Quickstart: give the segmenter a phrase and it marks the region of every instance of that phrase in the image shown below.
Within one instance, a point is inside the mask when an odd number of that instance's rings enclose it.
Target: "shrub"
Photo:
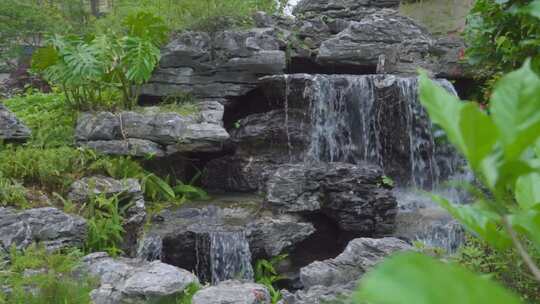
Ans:
[[[115,256],[122,253],[120,246],[122,242],[124,230],[122,226],[122,218],[118,198],[114,197],[108,198],[104,196],[97,196],[91,198],[84,211],[85,218],[88,218],[88,234],[84,248],[87,253],[102,251],[108,252],[110,256]]]
[[[277,273],[276,269],[277,265],[282,261],[287,258],[287,255],[279,255],[269,260],[263,259],[257,261],[255,267],[255,281],[260,284],[264,285],[268,290],[270,294],[271,298],[271,302],[274,304],[279,302],[282,298],[282,294],[276,284],[285,278]]]
[[[41,72],[48,81],[60,87],[64,92],[67,102],[74,108],[80,110],[95,110],[112,101],[105,98],[108,94],[115,97],[115,92],[119,92],[123,98],[123,107],[130,109],[135,105],[139,94],[141,85],[149,79],[160,58],[160,51],[159,46],[167,39],[167,29],[161,19],[151,14],[144,12],[140,12],[135,15],[129,16],[124,20],[125,34],[107,33],[90,38],[75,36],[55,36],[50,39],[47,46],[38,50],[34,55],[32,61],[32,66],[34,70]]]
[[[469,236],[464,245],[456,254],[453,258],[456,262],[472,271],[486,275],[502,283],[508,288],[520,295],[523,301],[531,303],[540,303],[540,287],[535,279],[532,278],[527,267],[522,261],[515,249],[500,251],[495,250],[485,243],[473,236]],[[529,246],[535,261],[540,262],[540,255],[537,250]]]
[[[10,291],[6,292],[0,292],[0,303],[4,304],[90,304],[90,291],[96,287],[96,281],[84,275],[75,276],[74,272],[79,264],[82,253],[76,250],[69,250],[65,252],[48,252],[42,247],[32,245],[22,252],[13,247],[9,251],[9,262],[0,263],[0,286],[9,287]]]

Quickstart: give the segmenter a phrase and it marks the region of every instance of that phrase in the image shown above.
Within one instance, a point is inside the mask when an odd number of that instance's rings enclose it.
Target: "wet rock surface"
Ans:
[[[93,276],[98,278],[100,283],[99,287],[91,292],[91,297],[94,304],[146,303],[166,300],[167,299],[172,300],[172,297],[181,295],[184,290],[191,284],[199,284],[198,280],[196,276],[185,270],[159,262],[160,261],[149,262],[136,259],[118,258],[111,258],[105,253],[94,253],[83,258],[83,269]]]
[[[23,142],[27,140],[31,135],[31,131],[6,107],[0,102],[0,140],[3,141]]]
[[[196,272],[200,278],[206,281],[210,281],[213,275],[212,270],[211,252],[216,248],[212,248],[212,238],[218,238],[222,236],[241,239],[248,244],[249,252],[245,252],[253,261],[261,258],[274,256],[291,250],[300,242],[304,240],[314,233],[314,228],[312,224],[295,215],[280,214],[273,214],[267,211],[261,210],[261,199],[251,196],[226,196],[212,202],[205,202],[192,203],[177,209],[165,210],[153,218],[152,226],[146,234],[145,239],[146,247],[159,248],[162,261]],[[157,253],[149,254],[145,256],[157,256]],[[161,246],[155,243],[161,241]]]
[[[82,217],[67,214],[55,208],[40,208],[18,211],[7,208],[0,208],[0,249],[7,250],[12,246],[22,249],[36,242],[43,244],[46,249],[50,251],[72,246],[75,247],[81,247],[86,238],[87,228],[86,222]]]
[[[381,187],[382,181],[382,171],[375,166],[371,166],[366,164],[358,166],[344,163],[330,163],[321,165],[315,164],[283,165],[268,180],[266,200],[271,207],[288,212],[321,212],[336,222],[343,231],[361,233],[365,235],[381,235],[393,231],[397,204],[390,191]]]

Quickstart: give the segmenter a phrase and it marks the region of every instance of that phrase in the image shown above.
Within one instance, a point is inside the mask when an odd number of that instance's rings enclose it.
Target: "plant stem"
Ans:
[[[511,238],[518,252],[529,269],[534,276],[537,281],[540,282],[540,270],[531,257],[528,253],[524,246],[519,239],[515,231],[510,224],[508,220],[507,216],[502,216],[503,223]]]

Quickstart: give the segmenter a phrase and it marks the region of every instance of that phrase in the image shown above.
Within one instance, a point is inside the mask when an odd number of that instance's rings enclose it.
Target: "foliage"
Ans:
[[[501,251],[495,250],[485,243],[474,237],[469,236],[464,246],[462,246],[453,258],[459,264],[474,272],[485,274],[490,278],[497,280],[513,291],[521,296],[523,301],[533,303],[540,303],[540,287],[537,281],[531,276],[527,267],[523,262],[515,249]],[[532,250],[535,261],[540,261],[540,255],[537,250]]]
[[[490,106],[492,115],[488,115],[476,104],[462,102],[422,74],[420,84],[420,99],[434,123],[439,125],[446,133],[451,143],[464,155],[479,181],[483,184],[483,188],[475,192],[475,203],[468,205],[456,205],[437,195],[432,195],[432,199],[448,211],[469,230],[494,248],[502,251],[514,248],[538,284],[540,280],[540,273],[523,240],[540,250],[540,239],[537,233],[540,229],[540,194],[537,187],[540,182],[540,166],[538,158],[540,151],[540,79],[527,61],[522,68],[503,77],[496,86],[491,98]],[[374,303],[469,303],[520,303],[519,299],[484,278],[477,277],[455,266],[439,263],[421,255],[405,255],[390,260],[382,265],[363,281],[360,297]]]
[[[96,196],[91,198],[85,209],[85,217],[88,218],[88,234],[84,248],[87,253],[102,251],[108,252],[110,256],[115,256],[122,253],[120,246],[122,242],[124,230],[122,226],[122,218],[119,204],[119,200],[116,196],[108,198],[104,196]]]
[[[200,175],[196,175],[187,185],[180,180],[176,180],[176,185],[172,187],[169,178],[163,179],[154,174],[148,174],[143,179],[143,189],[147,197],[151,200],[157,202],[163,201],[172,202],[179,205],[189,200],[205,200],[209,198],[207,193],[203,190],[193,185]]]
[[[168,27],[174,30],[182,30],[187,29],[212,31],[223,30],[233,27],[245,26],[251,23],[250,17],[253,12],[259,10],[273,13],[281,11],[285,4],[282,0],[280,6],[275,0],[229,0],[225,1],[217,0],[184,0],[180,1],[160,0],[118,0],[115,4],[111,11],[106,17],[99,20],[96,25],[98,32],[108,29],[117,29],[121,27],[118,21],[135,12],[143,11],[151,13],[164,19]]]
[[[64,147],[45,149],[29,147],[22,147],[6,146],[0,153],[0,170],[6,178],[15,179],[22,182],[27,185],[34,185],[50,192],[54,192],[64,193],[75,179],[82,177],[88,165],[97,159],[98,156],[93,152],[89,150]]]
[[[29,203],[26,197],[26,191],[25,187],[13,179],[3,178],[0,171],[0,207],[13,206],[20,208],[24,208],[28,207]]]
[[[361,282],[361,287],[355,298],[358,302],[363,301],[375,304],[408,304],[412,303],[419,304],[438,304],[449,303],[472,304],[486,303],[493,304],[516,304],[521,303],[518,298],[508,292],[497,284],[485,278],[480,277],[462,268],[449,264],[445,264],[434,259],[417,253],[408,253],[399,255],[388,259],[374,270],[366,275]]]
[[[49,39],[47,46],[40,49],[33,56],[32,67],[41,73],[50,82],[62,88],[65,94],[67,102],[74,108],[80,110],[95,110],[105,107],[114,107],[117,93],[123,96],[123,107],[130,109],[134,106],[140,92],[141,85],[149,79],[160,58],[160,46],[165,40],[167,36],[167,29],[159,18],[148,13],[142,12],[128,17],[124,20],[125,34],[108,33],[92,37],[64,36],[57,35]]]
[[[84,10],[82,2],[78,0],[46,1],[26,0],[2,0],[0,3],[0,48],[5,49],[0,54],[0,59],[10,59],[22,54],[25,55],[34,48],[41,46],[43,39],[48,35],[55,33],[59,33],[78,32],[85,31],[89,20],[87,12]]]
[[[287,258],[286,254],[283,255],[279,255],[270,259],[271,260],[262,259],[257,261],[255,267],[255,281],[260,284],[264,285],[270,293],[271,299],[272,304],[278,303],[282,298],[282,296],[276,284],[278,282],[285,278],[277,273],[276,266],[282,261]]]
[[[0,292],[0,303],[11,304],[83,304],[90,303],[89,293],[95,286],[95,281],[84,275],[75,280],[73,274],[79,264],[82,253],[76,250],[72,250],[65,252],[48,252],[42,247],[32,245],[22,252],[13,247],[9,251],[9,262],[0,263],[0,285],[9,287],[12,291],[5,293]],[[30,287],[33,292],[27,292]]]
[[[69,145],[73,143],[74,129],[76,114],[65,106],[65,101],[64,96],[58,93],[45,94],[31,91],[24,95],[14,97],[3,102],[8,108],[16,114],[19,119],[25,123],[32,131],[32,137],[28,145],[38,148],[51,148]]]
[[[483,89],[484,101],[488,101],[495,83],[503,73],[509,72],[521,66],[526,58],[533,58],[533,69],[540,72],[540,19],[536,18],[530,14],[531,10],[538,1],[526,0],[477,0],[474,5],[467,20],[467,25],[464,35],[467,44],[466,57],[474,69],[476,74],[487,80]]]

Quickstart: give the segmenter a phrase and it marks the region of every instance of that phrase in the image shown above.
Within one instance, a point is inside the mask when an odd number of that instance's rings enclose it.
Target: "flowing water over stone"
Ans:
[[[341,162],[358,163],[366,161],[378,164],[391,176],[395,179],[399,189],[395,193],[400,206],[399,219],[403,222],[397,225],[402,227],[398,233],[413,240],[422,242],[429,246],[440,247],[450,252],[456,250],[463,241],[463,228],[424,195],[419,194],[418,189],[435,191],[455,202],[464,201],[460,192],[451,188],[444,188],[440,185],[452,177],[464,178],[457,173],[465,163],[444,140],[444,133],[436,129],[431,123],[426,112],[418,100],[418,77],[401,77],[390,75],[311,75],[311,85],[305,88],[304,97],[309,100],[312,130],[311,141],[305,157],[305,162]],[[441,86],[453,94],[458,95],[450,81],[442,79],[437,81]],[[401,170],[394,169],[401,166]]]
[[[211,280],[212,284],[217,284],[220,282],[232,279],[236,279],[252,281],[254,275],[251,263],[251,256],[249,244],[243,231],[216,231],[210,233],[210,257]]]

